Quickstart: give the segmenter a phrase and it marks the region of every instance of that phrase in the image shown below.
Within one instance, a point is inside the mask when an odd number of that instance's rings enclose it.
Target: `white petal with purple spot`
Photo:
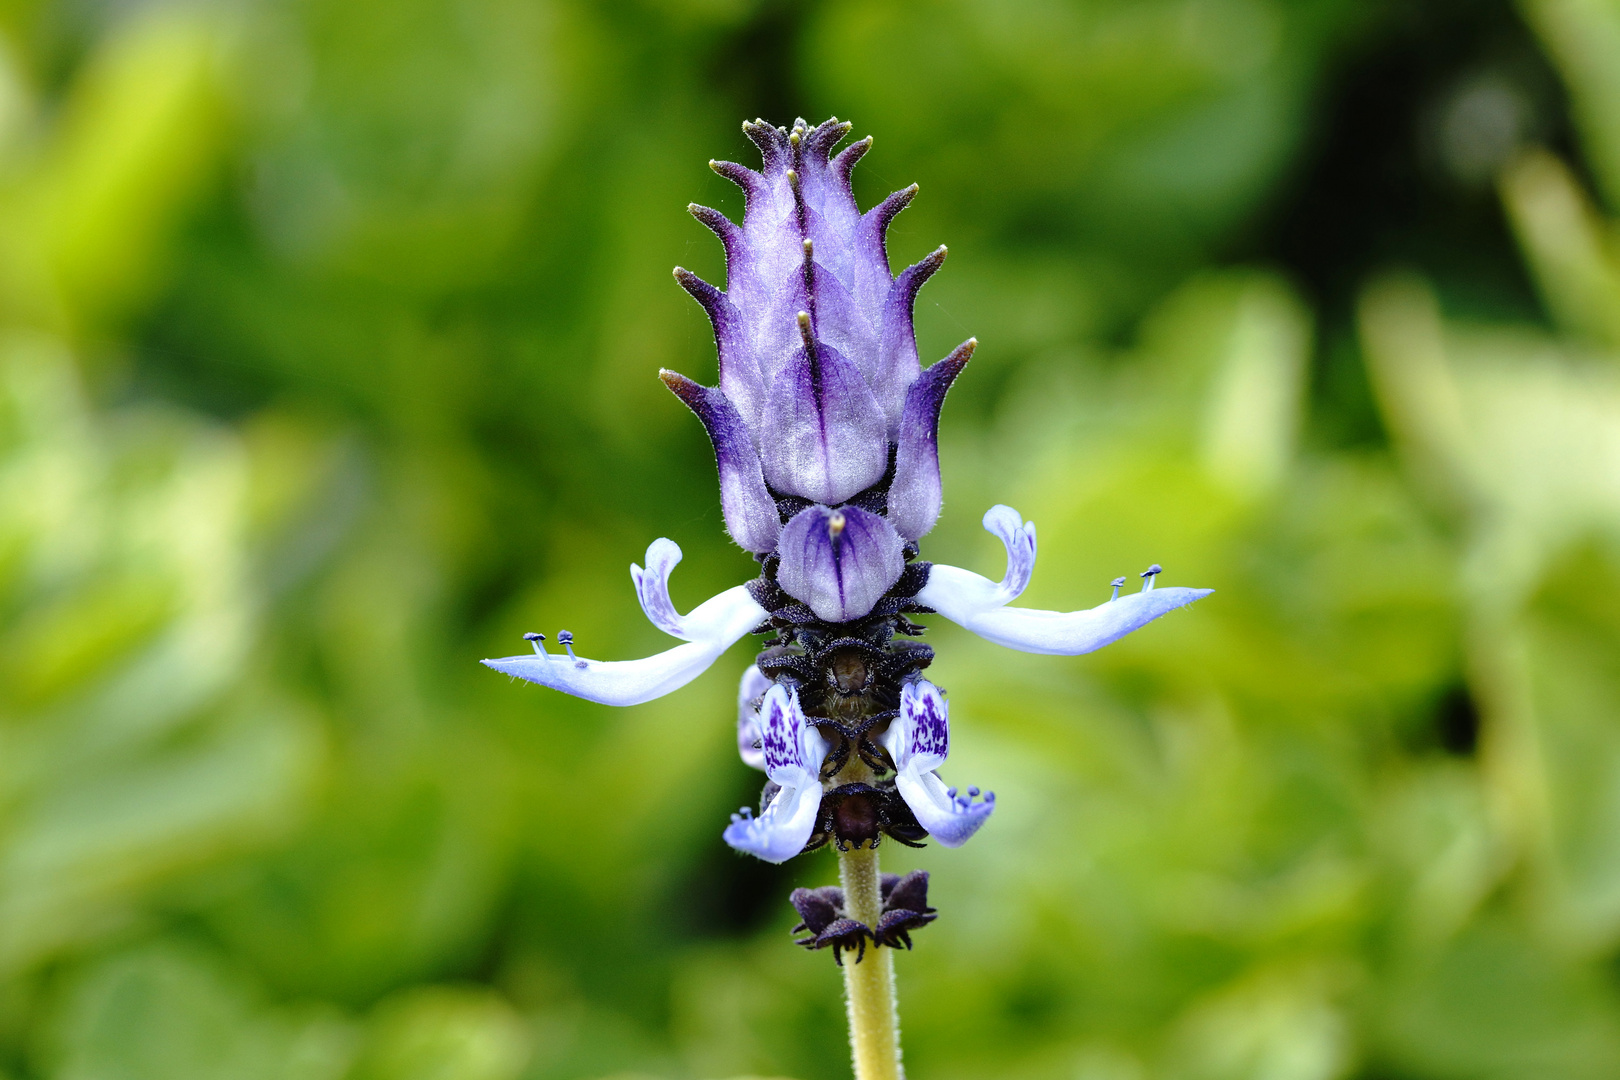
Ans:
[[[781,788],[757,818],[746,810],[734,816],[722,837],[731,846],[771,862],[782,862],[800,852],[814,828],[823,792],[819,771],[830,747],[818,730],[806,720],[795,690],[775,684],[763,696],[758,717],[765,768],[771,780]]]
[[[969,787],[967,796],[960,796],[955,789],[947,789],[934,770],[944,763],[949,753],[948,704],[936,686],[923,679],[914,679],[903,686],[899,713],[887,731],[879,738],[896,766],[896,788],[921,825],[945,847],[958,847],[973,835],[994,810],[994,795],[988,793],[978,802],[979,789]]]

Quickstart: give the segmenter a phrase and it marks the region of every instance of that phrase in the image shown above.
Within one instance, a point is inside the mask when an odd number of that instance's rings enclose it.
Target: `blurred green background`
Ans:
[[[661,365],[713,381],[708,324],[667,275],[676,262],[720,280],[720,245],[683,210],[694,199],[740,214],[739,195],[704,167],[710,156],[752,161],[740,120],[849,117],[877,143],[856,177],[863,204],[915,180],[924,192],[891,233],[897,265],[946,242],[953,255],[917,308],[925,360],[974,333],[983,344],[943,419],[947,511],[924,554],[999,576],[1000,548],[977,524],[994,501],[1037,521],[1044,548],[1028,604],[1089,607],[1113,576],[1163,562],[1168,583],[1217,587],[1214,598],[1085,659],[1018,656],[940,626],[933,677],[952,692],[956,737],[948,778],[997,790],[999,814],[964,850],[890,851],[889,868],[927,867],[941,917],[898,962],[908,1067],[918,1080],[1539,1080],[1620,1076],[1620,4],[1613,0],[253,0],[222,4],[11,0],[0,6],[0,1075],[12,1080],[519,1080],[848,1076],[837,969],[789,944],[789,889],[834,880],[824,852],[775,868],[733,855],[717,833],[760,783],[735,757],[732,701],[748,642],[691,687],[654,705],[612,711],[495,677],[475,661],[522,651],[521,631],[572,628],[588,656],[630,658],[668,645],[637,608],[625,569],[659,535],[685,548],[674,594],[683,607],[754,573],[722,533],[712,457],[700,428],[654,378]]]

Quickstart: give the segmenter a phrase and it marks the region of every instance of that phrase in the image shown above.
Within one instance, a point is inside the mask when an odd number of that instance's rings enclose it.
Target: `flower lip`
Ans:
[[[707,670],[722,653],[763,621],[768,614],[756,601],[746,585],[735,586],[707,600],[683,617],[674,607],[668,593],[668,577],[682,555],[675,542],[661,538],[648,547],[646,569],[632,564],[630,572],[645,613],[653,624],[688,643],[640,660],[603,662],[574,655],[573,636],[564,630],[557,635],[568,654],[566,658],[545,652],[542,634],[524,634],[534,648],[534,655],[482,660],[492,669],[598,703],[619,706],[642,704],[682,687]]]
[[[1079,655],[1099,649],[1166,614],[1211,594],[1215,590],[1179,587],[1153,588],[1161,568],[1156,564],[1143,576],[1146,582],[1143,591],[1119,598],[1118,589],[1125,579],[1114,581],[1115,594],[1108,602],[1086,611],[1062,612],[1006,607],[1027,585],[1034,567],[1036,530],[1010,507],[996,506],[985,515],[984,528],[999,536],[1008,550],[1008,572],[1000,584],[961,568],[940,564],[932,565],[927,583],[918,593],[915,600],[985,639],[1019,651],[1060,655]]]

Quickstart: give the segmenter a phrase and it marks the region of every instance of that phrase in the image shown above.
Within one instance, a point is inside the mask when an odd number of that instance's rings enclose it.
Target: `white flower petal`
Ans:
[[[741,677],[738,693],[738,717],[737,738],[739,754],[745,765],[763,772],[766,767],[759,721],[759,708],[753,703],[768,691],[772,684],[760,671],[757,665],[750,665]]]
[[[970,571],[945,564],[932,564],[927,584],[917,595],[918,602],[990,641],[1021,651],[1059,655],[1078,655],[1099,649],[1165,614],[1210,594],[1213,590],[1176,587],[1153,589],[1151,576],[1146,589],[1084,611],[1062,612],[1005,607],[1025,589],[1032,574],[1036,551],[1035,529],[1011,508],[998,505],[985,514],[984,527],[1002,539],[1008,553],[1008,571],[999,584]]]
[[[963,845],[990,816],[995,806],[994,795],[987,793],[982,799],[974,800],[971,796],[953,795],[935,772],[904,771],[896,775],[896,788],[923,828],[943,846],[954,848]]]
[[[693,640],[685,628],[683,619],[675,609],[668,590],[668,580],[674,568],[683,558],[680,547],[668,538],[659,538],[650,545],[646,554],[646,569],[634,564],[629,567],[637,595],[646,616],[657,627],[672,636],[686,640]]]
[[[1070,612],[1004,607],[977,610],[959,603],[948,592],[950,578],[938,575],[942,567],[936,565],[931,569],[929,585],[918,596],[919,601],[986,640],[1020,651],[1057,655],[1080,655],[1101,648],[1171,611],[1211,594],[1214,590],[1170,587],[1134,593],[1087,610]]]
[[[767,617],[767,613],[755,602],[745,586],[736,586],[706,601],[682,620],[683,635],[690,642],[642,660],[607,662],[552,653],[483,660],[485,665],[499,671],[601,704],[627,706],[653,700],[684,686],[706,670],[717,658]]]
[[[772,863],[784,862],[801,851],[814,829],[821,802],[822,784],[817,780],[805,776],[799,784],[782,787],[758,818],[747,814],[734,815],[732,822],[723,832],[723,838],[728,845]]]

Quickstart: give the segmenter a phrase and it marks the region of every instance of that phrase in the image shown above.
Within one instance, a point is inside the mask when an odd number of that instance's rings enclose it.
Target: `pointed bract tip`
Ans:
[[[690,406],[702,393],[702,387],[694,381],[679,373],[668,369],[660,368],[658,376],[659,380],[672,392]]]

